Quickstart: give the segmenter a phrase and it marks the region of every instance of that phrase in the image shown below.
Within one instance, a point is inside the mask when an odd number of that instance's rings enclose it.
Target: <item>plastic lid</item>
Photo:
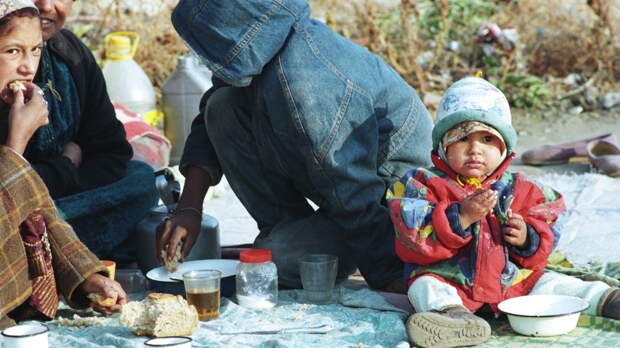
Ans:
[[[115,48],[131,48],[131,41],[129,37],[125,36],[115,36],[110,38],[110,45]]]
[[[267,249],[249,249],[251,250],[240,251],[240,261],[247,263],[258,263],[270,261],[272,260],[272,252]]]

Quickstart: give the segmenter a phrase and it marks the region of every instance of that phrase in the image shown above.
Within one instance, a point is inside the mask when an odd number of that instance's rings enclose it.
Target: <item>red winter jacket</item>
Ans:
[[[474,311],[487,302],[493,308],[504,299],[527,294],[542,274],[548,257],[559,241],[559,233],[555,224],[558,217],[565,209],[562,197],[556,191],[528,179],[524,175],[505,171],[515,155],[510,155],[494,173],[482,182],[482,188],[498,191],[498,202],[492,213],[463,231],[459,218],[459,202],[477,190],[473,185],[462,186],[456,182],[456,174],[434,153],[432,157],[435,168],[412,170],[388,189],[387,198],[391,218],[395,226],[396,238],[396,252],[406,264],[406,270],[410,285],[417,276],[430,275],[455,286],[466,307]],[[528,232],[528,242],[522,249],[504,243],[501,224],[508,208],[524,217]]]

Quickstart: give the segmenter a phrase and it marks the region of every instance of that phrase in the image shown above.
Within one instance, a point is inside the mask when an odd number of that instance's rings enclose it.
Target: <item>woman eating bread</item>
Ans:
[[[59,293],[70,306],[78,308],[90,306],[101,313],[110,314],[119,310],[127,301],[127,297],[120,284],[106,277],[106,269],[101,263],[79,240],[72,229],[59,215],[45,185],[27,161],[22,156],[29,140],[39,127],[47,124],[48,108],[40,90],[32,81],[38,68],[41,49],[43,45],[41,26],[37,10],[30,0],[0,0],[0,134],[3,145],[0,149],[0,328],[11,326],[14,322],[28,319],[47,320],[54,318],[58,306]]]

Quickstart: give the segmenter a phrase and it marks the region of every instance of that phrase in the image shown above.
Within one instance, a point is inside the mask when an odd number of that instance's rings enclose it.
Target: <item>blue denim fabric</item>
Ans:
[[[278,234],[293,233],[290,225],[305,231],[324,227],[338,235],[348,253],[371,286],[382,287],[402,276],[402,264],[395,255],[393,244],[394,232],[382,199],[388,185],[413,167],[429,165],[432,122],[426,109],[413,89],[379,57],[335,33],[325,25],[309,18],[310,8],[304,0],[181,0],[172,16],[174,26],[191,48],[214,73],[214,87],[203,99],[201,110],[205,117],[198,117],[193,124],[181,163],[182,169],[190,164],[204,167],[215,184],[225,174],[234,191],[257,222],[261,233],[257,243],[276,238]],[[307,197],[319,207],[316,212],[306,202]]]

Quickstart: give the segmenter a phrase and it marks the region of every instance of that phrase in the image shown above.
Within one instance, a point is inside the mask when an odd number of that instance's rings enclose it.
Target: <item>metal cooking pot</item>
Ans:
[[[174,180],[174,176],[168,168],[155,173],[156,177],[156,185],[158,189],[162,200],[164,204],[153,208],[147,216],[137,225],[138,245],[139,245],[137,259],[138,266],[145,275],[151,269],[161,266],[156,256],[155,246],[156,234],[156,227],[168,217],[174,209],[179,196],[179,185],[178,181]],[[191,251],[184,260],[218,259],[221,258],[221,253],[219,233],[219,225],[216,219],[206,214],[202,214],[201,230]]]

